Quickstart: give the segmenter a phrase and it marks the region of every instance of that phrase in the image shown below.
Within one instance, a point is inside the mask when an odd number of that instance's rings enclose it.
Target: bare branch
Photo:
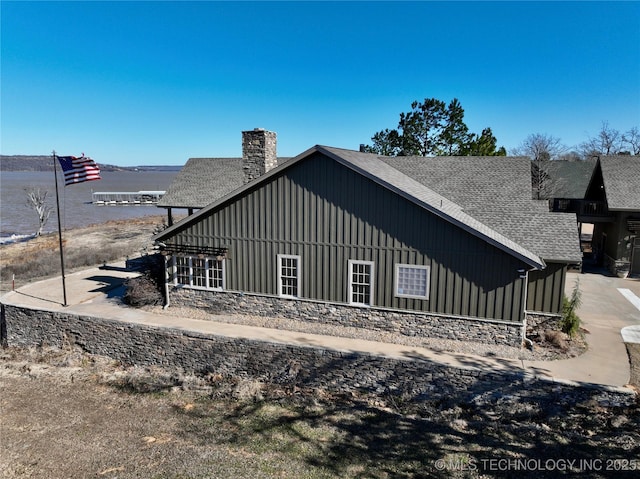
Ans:
[[[27,206],[31,207],[38,215],[39,226],[35,236],[40,236],[46,223],[48,220],[52,212],[52,207],[46,203],[48,192],[39,188],[29,188],[25,190],[27,194]]]
[[[614,129],[609,126],[608,122],[603,121],[602,126],[596,137],[589,137],[588,141],[582,143],[581,148],[584,157],[586,158],[603,155],[613,155],[621,153],[623,143],[622,136],[619,131]]]
[[[633,127],[627,132],[622,135],[622,140],[625,146],[629,147],[630,153],[633,155],[640,155],[640,132],[638,127]]]

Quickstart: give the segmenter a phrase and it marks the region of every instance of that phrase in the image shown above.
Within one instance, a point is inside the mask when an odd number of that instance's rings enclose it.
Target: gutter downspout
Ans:
[[[529,274],[532,271],[537,270],[536,268],[532,268],[528,270],[519,270],[520,273],[525,273],[519,277],[525,280],[524,289],[523,312],[523,316],[522,323],[523,321],[522,336],[522,342],[527,348],[532,349],[533,347],[533,342],[526,337],[527,321],[526,311],[527,311],[528,290]]]
[[[164,283],[164,296],[165,302],[164,300],[163,310],[166,310],[170,306],[169,291],[169,285],[168,281],[169,277],[168,268],[168,264],[170,260],[170,256],[164,254],[164,274],[165,278]],[[165,244],[159,241],[156,241],[156,245],[157,245],[162,249],[167,246]]]
[[[167,281],[165,281],[165,303],[163,306],[163,310],[165,310],[170,306],[169,295],[169,285]]]

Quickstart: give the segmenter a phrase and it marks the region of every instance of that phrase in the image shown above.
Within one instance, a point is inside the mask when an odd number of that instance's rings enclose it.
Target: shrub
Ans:
[[[577,334],[580,328],[581,321],[575,310],[581,305],[581,293],[579,289],[579,280],[577,279],[570,298],[564,296],[563,301],[561,328],[563,332],[567,334],[572,338]]]
[[[563,351],[567,351],[569,348],[568,344],[566,340],[569,334],[560,331],[554,330],[546,330],[544,333],[544,338],[546,342],[551,344],[557,348],[561,349]]]
[[[164,275],[164,261],[159,254],[143,256],[144,263],[141,266],[142,272],[141,276],[127,280],[125,284],[126,289],[122,300],[127,304],[136,307],[151,305],[162,305],[164,301],[163,291]]]

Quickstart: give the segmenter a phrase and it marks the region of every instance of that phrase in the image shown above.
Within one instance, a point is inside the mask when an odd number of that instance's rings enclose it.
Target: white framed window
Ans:
[[[429,266],[402,264],[396,264],[395,269],[395,296],[400,297],[423,299],[429,299],[429,286],[430,270]]]
[[[207,259],[203,258],[191,257],[191,275],[192,285],[198,287],[206,288],[208,283],[207,279]]]
[[[189,257],[179,256],[174,256],[174,263],[175,267],[174,272],[174,284],[190,285],[191,283],[190,277],[191,273],[190,261]]]
[[[301,263],[299,255],[293,255],[277,254],[278,272],[278,295],[282,297],[295,298],[301,297],[301,285],[300,283]]]
[[[353,305],[366,306],[371,306],[373,303],[374,279],[373,270],[374,272],[374,263],[370,261],[365,261],[349,260],[349,279],[348,283],[349,289],[349,303]]]
[[[225,288],[224,280],[225,276],[224,271],[225,264],[224,259],[220,260],[212,257],[203,257],[174,255],[174,266],[175,264],[173,283],[198,289],[221,290]]]

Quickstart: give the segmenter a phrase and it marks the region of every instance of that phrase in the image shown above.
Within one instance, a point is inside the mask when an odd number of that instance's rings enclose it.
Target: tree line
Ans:
[[[434,98],[426,98],[423,102],[414,101],[409,112],[400,113],[398,125],[395,129],[385,129],[373,134],[371,145],[363,145],[363,151],[388,156],[506,156],[507,152],[503,146],[498,147],[498,142],[490,127],[486,127],[479,133],[472,133],[464,121],[464,110],[456,97],[448,103]],[[581,160],[603,155],[640,155],[640,130],[635,126],[623,133],[610,127],[608,122],[603,122],[599,132],[576,147],[570,148],[562,144],[560,139],[549,134],[532,133],[509,153],[515,155],[528,156],[536,162],[550,160]]]

